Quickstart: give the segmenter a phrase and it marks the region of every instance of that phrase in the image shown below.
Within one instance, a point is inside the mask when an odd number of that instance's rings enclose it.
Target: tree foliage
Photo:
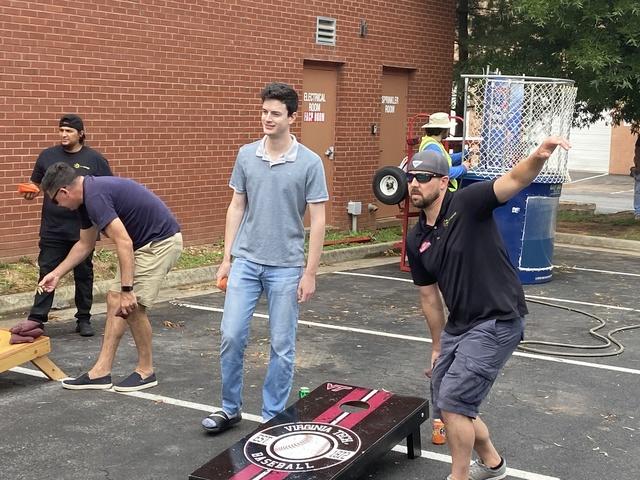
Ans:
[[[600,119],[602,111],[611,111],[615,123],[630,122],[634,131],[640,129],[640,0],[458,0],[458,45],[460,56],[456,68],[457,73],[483,73],[489,65],[492,72],[497,69],[506,75],[520,75],[574,79],[578,90],[576,124],[587,124]]]

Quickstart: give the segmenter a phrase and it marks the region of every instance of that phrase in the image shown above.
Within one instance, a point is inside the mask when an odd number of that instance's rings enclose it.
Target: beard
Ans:
[[[415,189],[410,192],[411,197],[411,201],[414,207],[421,209],[425,209],[432,205],[439,196],[439,192],[434,192],[426,196],[422,195],[419,190]],[[419,195],[419,198],[415,197]]]

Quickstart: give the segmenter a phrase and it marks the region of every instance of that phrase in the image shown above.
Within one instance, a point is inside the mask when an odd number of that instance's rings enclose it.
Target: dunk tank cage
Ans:
[[[463,179],[462,188],[474,182],[494,179],[502,175],[523,159],[547,136],[557,135],[569,138],[577,90],[572,80],[521,76],[485,75],[462,75],[465,84],[464,101],[464,125],[463,144],[468,137],[479,137],[479,163],[472,168]],[[518,272],[521,282],[525,284],[543,283],[552,280],[552,261],[556,219],[562,184],[569,180],[568,167],[568,152],[559,148],[554,152],[532,184],[517,195],[504,206],[495,210],[494,216],[505,243],[510,260]]]
[[[451,143],[461,142],[463,150],[470,144],[478,145],[470,156],[473,167],[461,180],[461,189],[474,182],[498,178],[527,156],[546,136],[557,135],[569,138],[577,90],[572,80],[521,76],[496,75],[464,75],[464,118],[450,117],[452,121],[463,121],[463,136],[445,138],[444,145],[447,151]],[[511,262],[518,272],[521,282],[525,284],[543,283],[552,280],[552,261],[557,211],[562,184],[569,180],[567,161],[568,153],[562,149],[556,149],[532,184],[503,206],[495,210],[494,216],[504,241]],[[404,272],[409,270],[406,255],[406,237],[409,226],[409,218],[417,216],[418,212],[411,210],[405,174],[407,164],[420,140],[415,131],[419,121],[428,118],[428,114],[420,113],[408,119],[406,146],[407,155],[399,167],[383,167],[376,172],[372,186],[377,199],[388,205],[398,204],[403,233],[400,267]]]

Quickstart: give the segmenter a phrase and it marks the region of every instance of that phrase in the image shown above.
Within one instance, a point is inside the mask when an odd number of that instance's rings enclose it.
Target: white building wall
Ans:
[[[610,160],[610,151],[612,130],[609,117],[604,119],[584,128],[572,128],[570,136],[572,147],[569,152],[568,161],[569,170],[577,170],[608,173]]]

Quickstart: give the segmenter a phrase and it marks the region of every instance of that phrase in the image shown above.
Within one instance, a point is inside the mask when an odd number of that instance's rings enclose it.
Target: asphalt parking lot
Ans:
[[[220,401],[218,350],[223,292],[212,290],[184,292],[179,298],[159,304],[152,313],[155,363],[160,386],[134,394],[63,390],[58,383],[43,379],[29,364],[0,374],[2,479],[187,479],[190,473],[257,427],[259,421],[261,384],[268,359],[268,334],[264,303],[258,306],[245,362],[245,420],[233,429],[215,437],[201,431],[200,422]],[[625,349],[622,354],[604,357],[564,357],[515,352],[482,408],[485,421],[490,425],[496,445],[508,461],[510,478],[538,480],[567,479],[602,479],[637,480],[640,469],[640,329],[615,333]],[[384,389],[403,395],[427,396],[428,388],[423,372],[430,352],[430,342],[409,275],[398,270],[397,257],[337,266],[319,277],[316,297],[302,309],[298,337],[295,384],[290,401],[296,401],[297,388],[331,382]],[[557,305],[528,304],[527,339],[589,345],[601,343],[587,334],[599,321],[561,306],[596,315],[607,323],[602,331],[639,324],[637,287],[640,258],[609,252],[556,246],[554,278],[550,283],[524,287],[528,298]],[[449,470],[448,448],[430,443],[430,429],[427,423],[422,428],[422,457],[409,461],[400,446],[370,465],[363,479],[444,479]],[[100,346],[100,335],[87,339],[73,334],[71,324],[62,322],[48,326],[53,346],[52,358],[68,375],[75,376],[89,368]],[[135,362],[135,349],[131,337],[124,337],[113,370],[115,380],[128,375]],[[571,350],[578,353],[613,352],[614,346],[601,350]],[[98,333],[104,329],[104,315],[95,316]]]
[[[633,211],[634,179],[627,175],[611,175],[604,173],[581,171],[570,171],[571,182],[563,184],[560,200],[582,204],[591,204],[595,206],[595,214],[608,214],[626,211]]]

